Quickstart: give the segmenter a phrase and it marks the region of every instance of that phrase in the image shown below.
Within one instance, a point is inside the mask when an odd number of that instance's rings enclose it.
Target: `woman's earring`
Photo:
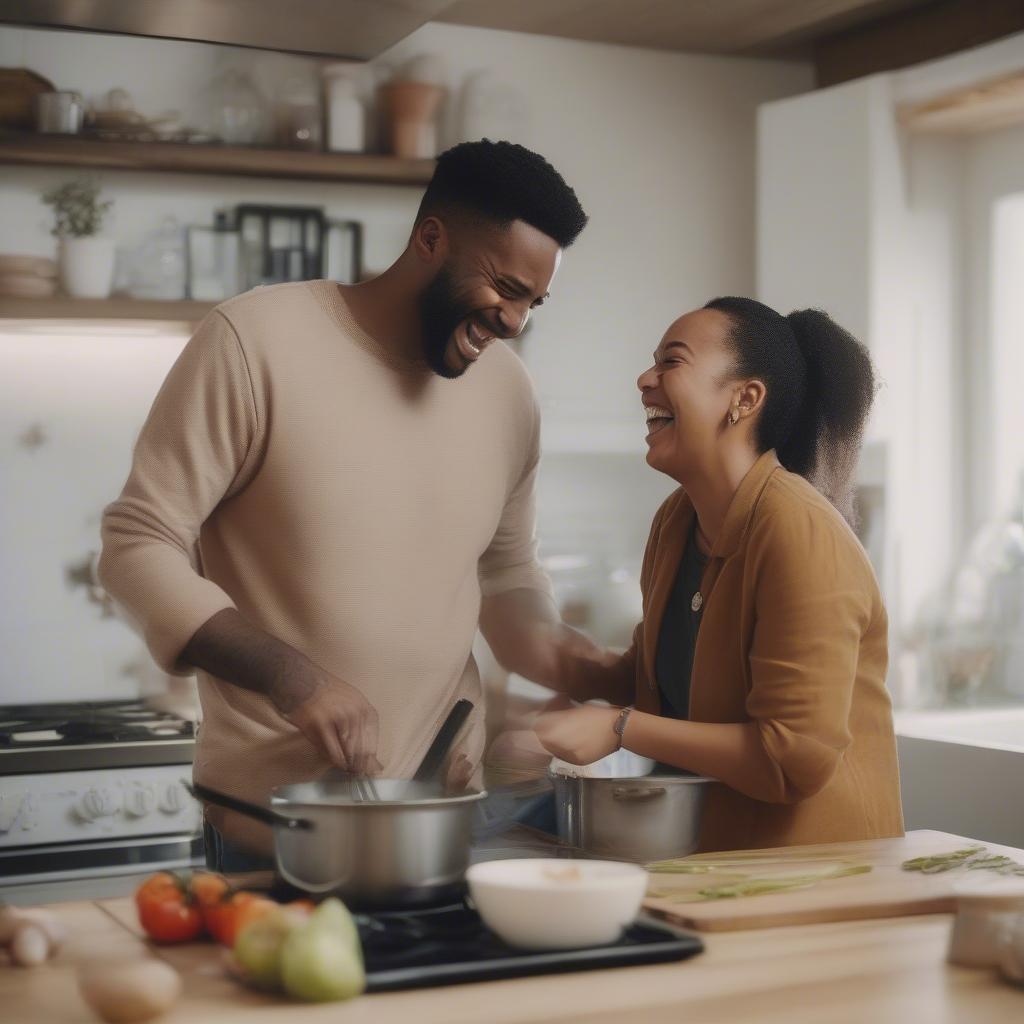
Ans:
[[[733,408],[730,412],[729,417],[729,422],[732,426],[738,423],[739,417],[739,412],[737,408]]]

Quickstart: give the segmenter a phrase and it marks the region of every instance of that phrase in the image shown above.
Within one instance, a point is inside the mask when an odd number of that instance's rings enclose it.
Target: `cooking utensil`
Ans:
[[[559,837],[573,845],[599,856],[642,863],[688,855],[696,849],[703,801],[710,779],[694,775],[662,773],[649,774],[651,761],[635,757],[633,765],[623,767],[623,758],[612,756],[583,768],[578,774],[568,766],[554,767],[549,773],[554,785]]]
[[[474,706],[470,700],[461,699],[453,705],[428,749],[413,777],[413,781],[423,783],[439,781],[440,770],[455,738]],[[332,769],[323,776],[323,781],[348,781],[354,798],[358,801],[375,800],[379,799],[373,779],[367,776],[361,776],[338,769]]]
[[[374,779],[372,791],[366,787],[367,780],[347,776],[278,787],[271,791],[271,808],[261,807],[196,784],[194,795],[271,825],[274,831],[275,858],[280,875],[291,884],[312,893],[335,892],[352,906],[399,907],[429,904],[460,896],[468,863],[474,805],[486,796],[485,791],[446,797],[437,774],[457,734],[474,705],[462,699],[453,706],[431,744],[414,779]]]
[[[474,804],[486,796],[484,791],[445,797],[438,785],[391,779],[376,779],[377,800],[364,801],[354,798],[349,781],[322,781],[277,787],[271,793],[271,808],[259,807],[202,786],[194,787],[197,797],[273,825],[275,857],[279,874],[292,885],[312,893],[337,893],[349,906],[379,908],[424,905],[460,896],[469,856],[471,823]]]
[[[310,830],[315,827],[312,821],[305,819],[291,818],[267,808],[228,795],[199,783],[190,783],[183,781],[183,785],[195,799],[227,808],[269,825],[292,829]]]
[[[456,702],[440,728],[413,777],[413,781],[426,782],[436,780],[443,763],[458,732],[474,707],[473,702],[463,698]]]

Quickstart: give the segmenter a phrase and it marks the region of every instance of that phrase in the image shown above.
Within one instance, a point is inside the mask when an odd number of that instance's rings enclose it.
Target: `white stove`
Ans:
[[[190,778],[195,739],[195,723],[134,700],[0,707],[0,897],[13,902],[74,898],[130,889],[132,878],[157,870],[188,867],[203,864],[201,808],[183,786]]]

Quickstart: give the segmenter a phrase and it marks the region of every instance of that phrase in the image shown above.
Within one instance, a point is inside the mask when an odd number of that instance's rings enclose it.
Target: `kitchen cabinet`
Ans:
[[[874,557],[891,622],[890,686],[898,696],[902,691],[899,642],[913,626],[923,602],[941,585],[953,550],[962,485],[954,464],[961,437],[955,342],[959,328],[940,330],[941,310],[952,309],[950,291],[937,285],[933,268],[953,256],[934,212],[923,199],[913,149],[899,116],[902,78],[895,74],[882,74],[762,105],[758,110],[757,229],[757,297],[783,312],[810,306],[824,309],[868,347],[875,366],[877,389],[857,481],[873,490],[877,525]]]
[[[893,381],[893,369],[911,337],[906,318],[905,208],[900,131],[889,76],[877,75],[847,84],[765,104],[758,110],[757,235],[756,266],[758,298],[784,313],[811,305],[825,310],[868,347],[883,379]],[[869,440],[884,440],[891,434],[889,395],[883,392],[877,400],[868,429]]]

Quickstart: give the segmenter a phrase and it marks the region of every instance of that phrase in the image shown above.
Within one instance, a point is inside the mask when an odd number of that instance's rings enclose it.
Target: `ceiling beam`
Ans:
[[[817,86],[823,87],[880,72],[889,71],[945,56],[1024,30],[1024,0],[942,0],[937,3],[891,16],[817,41],[814,50]]]

